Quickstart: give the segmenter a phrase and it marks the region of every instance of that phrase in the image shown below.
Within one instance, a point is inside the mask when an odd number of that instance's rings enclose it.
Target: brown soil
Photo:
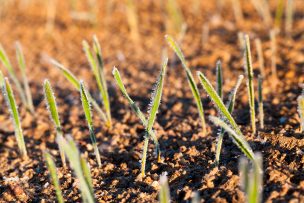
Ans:
[[[28,68],[28,75],[35,104],[36,114],[35,118],[25,111],[17,97],[30,160],[20,160],[12,126],[2,95],[0,114],[0,202],[53,202],[56,197],[41,153],[47,148],[56,159],[62,189],[66,202],[80,202],[81,198],[77,187],[77,183],[70,169],[63,169],[55,140],[55,133],[43,100],[42,82],[47,77],[53,85],[65,134],[71,134],[78,143],[80,150],[89,158],[97,202],[157,202],[158,182],[161,173],[168,172],[170,191],[173,202],[185,202],[191,198],[192,192],[198,191],[205,202],[244,202],[244,195],[239,186],[238,160],[242,153],[229,138],[225,136],[220,166],[214,167],[214,161],[217,132],[216,128],[209,123],[208,134],[202,134],[197,110],[180,63],[174,60],[170,61],[162,102],[155,126],[162,150],[163,162],[158,164],[153,154],[154,145],[150,143],[148,157],[146,178],[139,180],[140,166],[139,162],[143,144],[144,129],[116,87],[111,72],[113,65],[117,66],[122,74],[123,80],[130,95],[145,112],[149,103],[151,90],[159,72],[162,49],[166,46],[164,38],[165,32],[164,14],[158,1],[141,1],[137,4],[139,12],[140,43],[136,44],[130,39],[124,4],[119,1],[114,2],[111,15],[106,15],[106,5],[101,4],[97,25],[72,20],[69,15],[68,1],[60,1],[54,30],[48,34],[45,29],[45,11],[42,3],[33,3],[23,8],[15,4],[8,6],[2,14],[0,24],[0,42],[6,49],[11,59],[15,56],[13,44],[17,39],[22,43]],[[272,81],[268,78],[264,84],[265,102],[265,129],[259,130],[260,140],[250,132],[249,113],[246,88],[244,82],[238,95],[234,116],[254,151],[260,151],[263,155],[264,181],[263,202],[304,202],[304,158],[303,153],[304,135],[299,132],[299,120],[296,99],[301,91],[299,84],[304,82],[304,40],[303,1],[295,0],[296,6],[293,33],[289,39],[283,32],[278,36],[277,61],[279,84],[276,88],[271,88]],[[227,96],[239,74],[243,74],[243,55],[239,48],[237,35],[238,31],[248,32],[252,39],[259,36],[263,42],[267,74],[270,74],[270,48],[269,31],[264,25],[251,4],[243,6],[246,21],[241,25],[236,25],[230,4],[226,5],[220,13],[212,2],[204,3],[199,14],[194,15],[190,1],[180,1],[189,28],[181,46],[193,72],[199,70],[205,73],[210,80],[214,81],[215,64],[217,59],[222,59],[225,82],[224,92]],[[94,156],[78,93],[56,69],[43,61],[43,55],[47,54],[57,59],[86,82],[95,98],[98,98],[98,91],[91,72],[81,47],[81,40],[90,39],[95,33],[101,41],[112,107],[113,129],[109,131],[95,114],[94,123],[102,159],[102,167],[98,168]],[[216,115],[216,109],[200,86],[206,115]],[[208,43],[201,45],[202,24],[209,21],[210,33]],[[259,74],[254,42],[252,46],[255,75]],[[276,4],[271,1],[272,14]],[[170,52],[170,60],[174,56]]]

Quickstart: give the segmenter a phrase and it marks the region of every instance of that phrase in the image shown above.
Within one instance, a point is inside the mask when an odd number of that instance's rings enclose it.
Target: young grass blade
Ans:
[[[228,125],[225,122],[218,118],[213,116],[209,116],[209,118],[214,124],[223,128],[224,128],[233,140],[235,143],[240,149],[249,159],[254,160],[254,158],[255,158],[252,150],[248,143],[245,139],[243,135],[238,133],[235,131]]]
[[[227,107],[230,114],[232,114],[232,113],[234,109],[235,100],[237,91],[244,77],[243,75],[240,75],[238,78],[237,82],[234,88],[229,97],[229,101]],[[226,131],[222,128],[220,132],[217,144],[216,151],[216,163],[219,164],[221,150],[222,146],[223,138],[225,132]]]
[[[276,62],[277,64],[276,57],[277,48],[276,43],[276,30],[271,30],[270,32],[271,48],[271,73],[273,81],[272,82],[273,86],[275,86],[278,82],[277,71]]]
[[[51,64],[58,68],[70,83],[78,90],[80,89],[80,83],[78,79],[66,68],[61,64],[55,60],[50,58],[48,59]],[[97,112],[104,121],[107,121],[107,119],[105,114],[99,106],[98,104],[92,97],[89,93],[89,92],[87,93],[93,106]]]
[[[8,78],[1,79],[2,83],[1,85],[3,93],[3,94],[10,111],[11,117],[13,121],[14,125],[15,134],[17,142],[21,155],[23,158],[27,158],[27,152],[24,140],[23,132],[22,131],[21,124],[18,111],[18,108],[16,104],[12,89],[10,84]]]
[[[57,135],[59,134],[63,136],[62,128],[61,125],[57,109],[57,107],[54,94],[51,86],[48,80],[46,79],[44,82],[44,94],[47,106],[48,111],[49,109],[51,120],[53,121]],[[61,148],[59,148],[61,158],[63,166],[66,167],[66,160],[63,152]]]
[[[255,159],[252,164],[252,167],[250,167],[248,160],[244,157],[241,158],[239,162],[239,166],[241,186],[244,191],[245,191],[246,197],[248,203],[257,203],[261,202],[262,186],[263,180],[262,175],[263,177],[262,166],[262,157],[260,153],[256,153],[258,154],[255,154]]]
[[[198,76],[203,87],[212,100],[216,106],[218,110],[221,114],[229,123],[236,132],[236,133],[240,135],[242,134],[239,128],[231,115],[221,99],[216,92],[209,81],[202,72],[197,72]]]
[[[263,93],[262,89],[263,84],[263,80],[262,76],[259,75],[258,78],[258,104],[259,112],[260,128],[263,129],[264,127],[264,118],[263,101]]]
[[[167,174],[166,172],[164,173],[160,176],[159,184],[160,184],[159,198],[159,202],[162,203],[170,203],[170,192],[168,182]]]
[[[100,156],[96,139],[94,131],[93,122],[91,112],[91,108],[89,100],[87,95],[87,91],[86,91],[83,83],[81,80],[80,85],[80,91],[82,104],[85,115],[89,130],[90,136],[90,138],[92,142],[95,154],[97,161],[99,167],[101,167],[101,161]]]
[[[244,38],[245,46],[245,55],[244,53],[245,64],[244,68],[247,75],[247,85],[249,101],[250,112],[251,122],[253,134],[257,133],[256,132],[255,113],[255,104],[254,93],[253,74],[253,70],[251,56],[250,43],[248,34],[247,36],[246,34]]]
[[[28,108],[28,106],[27,101],[25,96],[21,85],[11,64],[11,63],[4,49],[0,43],[0,60],[5,68],[6,68],[10,76],[13,81],[14,85],[15,84],[21,99],[22,103]]]
[[[83,171],[83,167],[81,163],[81,158],[80,153],[74,141],[71,136],[65,136],[68,138],[64,138],[60,135],[58,135],[56,139],[57,142],[63,150],[67,157],[69,161],[70,165],[79,181],[79,188],[81,192],[82,196],[83,202],[93,203],[95,202],[95,198],[91,188],[90,188],[92,184],[91,182],[88,184],[89,179],[84,177],[89,174],[86,174],[88,173]]]
[[[280,30],[282,17],[283,16],[284,6],[284,2],[286,1],[282,0],[279,0],[278,2],[276,11],[275,16],[275,25],[276,29]]]
[[[25,93],[25,96],[27,100],[27,103],[28,107],[32,114],[34,114],[34,107],[32,97],[32,95],[30,91],[30,88],[27,76],[26,75],[26,66],[23,52],[21,46],[19,42],[16,42],[16,55],[19,66],[22,76],[23,80],[23,84]]]
[[[127,92],[124,86],[119,72],[117,68],[115,67],[114,66],[112,73],[115,79],[117,85],[124,96],[128,101],[131,108],[140,120],[145,127],[146,127],[148,122],[147,121],[144,114],[143,114],[139,108],[135,103],[130,97]],[[158,141],[154,131],[152,130],[151,129],[150,135],[156,147],[156,152],[158,159],[159,162],[161,153]]]
[[[216,90],[220,98],[223,99],[223,92],[222,88],[223,82],[222,69],[221,62],[219,61],[217,61],[216,68]]]
[[[141,161],[141,177],[144,177],[145,175],[146,162],[148,147],[149,139],[149,135],[146,131],[146,133],[144,137],[144,142],[142,156],[140,163]]]
[[[81,168],[82,168],[83,174],[87,184],[89,187],[91,194],[94,194],[93,185],[92,176],[91,178],[90,168],[89,164],[88,164],[83,156],[80,156]]]
[[[304,94],[300,95],[297,99],[298,103],[298,111],[300,118],[300,132],[304,132]]]
[[[192,74],[186,63],[184,56],[179,46],[178,45],[171,36],[167,35],[165,37],[168,44],[173,50],[179,58],[182,63],[183,68],[185,69],[188,81],[189,84],[196,103],[198,109],[202,124],[203,132],[205,135],[206,131],[206,127],[204,113],[203,107],[199,92],[197,86],[195,82]]]
[[[142,158],[141,165],[142,163],[142,177],[146,176],[145,175],[145,168],[147,153],[148,146],[148,142],[152,129],[154,122],[156,118],[156,114],[157,114],[161,99],[163,86],[167,66],[168,58],[166,58],[163,64],[162,69],[157,82],[154,90],[152,94],[149,112],[149,115],[146,128],[147,135],[145,137],[145,141]]]
[[[167,57],[164,61],[161,72],[158,79],[153,93],[152,94],[149,112],[149,114],[146,131],[149,133],[151,132],[158,110],[161,100],[162,93],[164,81],[168,60],[168,58]]]
[[[53,160],[51,155],[47,152],[44,152],[44,157],[46,161],[47,167],[55,189],[58,203],[64,203],[64,201],[60,187],[59,179],[58,178],[55,164]]]
[[[94,35],[94,40],[93,44],[94,56],[89,45],[86,41],[83,41],[83,47],[92,70],[98,86],[105,108],[107,117],[107,125],[111,126],[111,118],[110,107],[109,98],[107,90],[107,87],[103,70],[103,63],[100,46],[97,38]]]

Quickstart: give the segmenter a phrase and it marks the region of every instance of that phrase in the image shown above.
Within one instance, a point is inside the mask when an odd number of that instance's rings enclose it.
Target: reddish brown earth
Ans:
[[[80,202],[81,198],[77,187],[77,183],[70,169],[63,169],[55,140],[55,133],[47,111],[43,97],[42,84],[45,78],[49,79],[54,88],[64,132],[73,136],[78,143],[81,151],[89,159],[97,202],[157,202],[159,176],[166,171],[168,175],[171,195],[173,202],[185,202],[191,198],[192,192],[198,191],[204,202],[244,202],[244,194],[239,187],[238,160],[242,153],[227,136],[224,140],[220,167],[214,167],[214,161],[217,132],[216,128],[208,122],[208,134],[203,135],[196,107],[180,63],[174,60],[172,53],[164,88],[164,94],[155,126],[162,150],[163,162],[158,164],[153,154],[154,145],[150,143],[149,148],[146,179],[139,180],[140,166],[139,162],[143,144],[144,129],[115,85],[111,72],[114,65],[120,70],[128,91],[145,113],[149,103],[151,90],[159,72],[162,49],[167,46],[163,37],[166,35],[163,10],[158,2],[150,0],[137,4],[139,12],[140,43],[136,44],[130,39],[124,4],[119,1],[113,3],[111,14],[106,16],[106,5],[100,5],[97,26],[92,26],[86,22],[73,21],[69,16],[68,1],[60,1],[54,29],[50,34],[45,31],[45,10],[41,3],[32,4],[24,8],[15,7],[16,3],[7,7],[1,17],[0,26],[0,42],[6,49],[11,59],[15,56],[13,44],[17,39],[22,43],[28,68],[28,73],[36,111],[35,117],[27,113],[17,97],[25,136],[25,140],[30,159],[22,160],[19,156],[12,124],[2,96],[0,100],[0,202],[26,202],[55,201],[55,193],[41,153],[47,148],[56,159],[62,189],[66,202]],[[277,61],[279,84],[274,88],[270,85],[273,81],[267,77],[264,85],[265,109],[265,129],[258,130],[261,140],[251,134],[246,87],[244,82],[237,98],[234,116],[254,151],[260,151],[263,155],[264,181],[263,202],[304,202],[304,158],[303,154],[304,134],[299,133],[299,121],[296,98],[302,92],[299,84],[304,82],[304,3],[296,0],[295,20],[292,35],[289,39],[283,32],[277,38]],[[241,31],[248,33],[252,40],[257,37],[262,38],[267,74],[270,74],[271,56],[269,32],[251,5],[242,5],[246,21],[240,25],[236,25],[230,4],[225,5],[220,14],[212,1],[202,5],[200,15],[194,15],[190,1],[180,1],[188,27],[182,46],[183,51],[194,73],[199,70],[205,73],[210,80],[214,81],[215,64],[218,59],[222,61],[225,80],[224,92],[227,97],[239,74],[244,74],[243,65],[243,55],[239,47],[237,33]],[[95,113],[94,124],[102,157],[102,167],[98,168],[94,156],[78,93],[55,68],[43,61],[42,56],[46,54],[58,59],[80,78],[84,80],[95,97],[98,98],[98,91],[92,75],[81,46],[81,40],[86,39],[90,40],[93,33],[99,37],[102,46],[113,116],[113,128],[109,130]],[[206,115],[216,115],[216,109],[199,85]],[[202,25],[209,21],[210,33],[208,41],[203,47],[201,41]],[[252,42],[252,47],[255,75],[259,74],[255,47]],[[272,14],[275,10],[275,2],[271,1]]]

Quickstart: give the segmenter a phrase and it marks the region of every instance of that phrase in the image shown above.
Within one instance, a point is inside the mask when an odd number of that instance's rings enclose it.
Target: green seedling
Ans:
[[[57,61],[53,59],[47,57],[47,60],[53,65],[61,71],[61,72],[70,83],[78,90],[80,89],[80,83],[76,76],[72,74],[69,70]],[[106,115],[103,111],[99,106],[98,104],[93,98],[90,94],[91,93],[87,92],[87,96],[89,97],[90,101],[92,104],[94,108],[103,120],[107,123],[107,119]]]
[[[246,34],[244,38],[245,46],[245,52],[244,56],[245,62],[245,66],[244,66],[247,77],[247,85],[249,101],[250,113],[251,123],[253,134],[257,133],[256,132],[255,113],[255,104],[254,93],[253,74],[253,70],[251,56],[250,43],[248,34],[247,36]]]
[[[233,133],[233,135],[229,135],[234,139],[236,143],[241,149],[249,159],[254,159],[253,153],[250,147],[246,141],[243,135],[235,121],[229,111],[226,107],[223,102],[214,89],[209,81],[202,72],[198,72],[198,76],[203,87],[212,100],[216,106],[221,116],[225,121],[229,123],[230,127],[219,119],[215,119],[211,118],[213,122],[217,125],[219,125],[229,134]]]
[[[237,132],[233,129],[227,124],[225,122],[218,118],[213,116],[209,116],[210,121],[216,125],[222,127],[230,136],[235,143],[239,148],[249,159],[254,160],[255,158],[254,154],[251,148],[245,138],[244,135]]]
[[[51,86],[48,80],[45,80],[44,83],[44,95],[46,102],[47,108],[50,114],[51,120],[53,121],[57,135],[59,135],[63,136],[63,133],[57,109],[57,105],[56,103],[54,94]],[[66,160],[63,152],[62,149],[59,148],[61,158],[63,166],[66,167]]]
[[[246,195],[246,199],[248,203],[257,203],[261,202],[262,186],[263,182],[262,161],[262,157],[260,153],[256,153],[258,154],[255,154],[255,159],[253,163],[252,162],[252,167],[250,167],[248,160],[244,157],[241,158],[239,164],[240,177],[241,185],[242,189],[244,190]]]
[[[263,101],[263,80],[262,76],[259,75],[258,78],[258,104],[259,112],[260,128],[263,129],[264,127],[264,118]]]
[[[243,51],[245,47],[244,40],[244,33],[239,31],[238,34],[238,40],[241,52],[242,51]]]
[[[48,0],[44,3],[46,3],[46,28],[47,32],[49,32],[53,31],[55,22],[56,12],[56,8],[57,0]]]
[[[18,147],[22,157],[25,158],[27,158],[27,152],[24,140],[23,132],[22,131],[21,124],[19,116],[17,104],[16,104],[12,88],[8,79],[9,78],[3,78],[3,75],[1,71],[0,72],[0,76],[1,90],[2,88],[3,95],[9,108],[10,113],[14,124],[14,129]]]
[[[90,138],[92,142],[96,158],[97,162],[99,167],[101,167],[101,162],[100,155],[98,147],[97,142],[94,131],[93,122],[91,112],[91,108],[89,99],[87,95],[87,92],[82,81],[80,83],[80,90],[81,100],[83,108],[85,115],[86,120],[88,125],[90,136]]]
[[[22,102],[31,113],[34,113],[33,104],[29,90],[27,78],[25,74],[25,64],[23,55],[20,44],[16,49],[18,64],[19,62],[19,67],[21,71],[23,79],[25,90],[23,88],[17,77],[16,73],[3,47],[0,44],[0,60],[5,68],[6,68],[12,80],[15,85],[20,96],[20,98]]]
[[[19,66],[22,76],[23,79],[23,83],[25,95],[27,102],[28,107],[32,114],[34,114],[34,107],[32,97],[32,95],[30,91],[30,88],[28,79],[26,75],[26,66],[24,56],[21,45],[19,42],[16,42],[16,55]]]
[[[228,104],[226,106],[228,110],[228,111],[231,115],[234,109],[235,101],[237,92],[242,81],[244,77],[243,75],[240,75],[238,78],[237,82],[229,97]],[[216,151],[216,164],[219,164],[220,156],[222,145],[224,135],[225,131],[223,128],[220,131],[217,144]]]
[[[300,118],[300,132],[304,132],[304,94],[300,95],[297,99],[298,103],[298,111]]]
[[[159,202],[162,203],[170,203],[170,191],[168,183],[167,173],[165,171],[160,177],[159,183],[160,185],[159,198]]]
[[[205,120],[203,107],[199,91],[195,82],[192,74],[186,63],[186,61],[182,52],[179,46],[178,45],[171,36],[167,35],[165,37],[169,46],[170,46],[179,58],[182,63],[182,65],[183,67],[186,72],[187,79],[189,84],[195,101],[198,109],[200,118],[201,118],[203,133],[206,134],[206,125]]]
[[[144,115],[137,106],[127,93],[125,88],[122,82],[119,72],[115,67],[113,70],[113,75],[115,79],[118,86],[123,94],[128,100],[132,109],[140,119],[146,129],[146,135],[145,135],[143,151],[141,163],[141,174],[143,178],[145,175],[146,158],[147,154],[148,146],[148,142],[150,137],[152,138],[156,146],[156,151],[158,159],[159,162],[160,160],[160,151],[158,141],[156,136],[155,133],[152,128],[156,118],[156,114],[157,114],[161,99],[164,80],[165,75],[167,66],[168,59],[166,58],[164,61],[161,72],[159,76],[154,90],[152,94],[150,106],[149,111],[149,116],[147,120]]]
[[[63,150],[69,161],[70,165],[79,181],[79,188],[81,192],[82,196],[83,202],[91,203],[95,203],[95,200],[93,186],[92,180],[90,172],[88,165],[84,159],[85,158],[81,157],[80,153],[74,141],[71,136],[67,135],[64,139],[62,135],[58,135],[56,139],[56,140],[58,144]]]
[[[93,48],[91,48],[87,42],[83,40],[83,48],[85,52],[91,68],[97,83],[106,113],[107,119],[107,125],[111,127],[111,117],[110,104],[107,86],[104,71],[104,64],[103,62],[101,50],[99,42],[96,36],[93,36]]]
[[[222,68],[221,62],[219,60],[216,65],[216,90],[220,98],[223,99],[223,88],[222,90],[223,83]]]
[[[284,10],[284,2],[286,1],[282,0],[279,0],[278,2],[276,11],[275,16],[275,25],[276,29],[280,30],[281,23]]]
[[[136,42],[138,42],[140,38],[139,33],[138,21],[138,17],[136,5],[134,1],[135,0],[127,0],[126,8],[127,14],[127,18],[131,34],[131,38]]]
[[[288,0],[287,3],[286,9],[285,13],[286,11],[285,26],[285,32],[289,35],[291,34],[292,30],[293,21],[294,11],[294,0]]]
[[[62,192],[60,188],[60,185],[59,180],[57,174],[56,166],[51,155],[47,152],[44,152],[44,156],[47,166],[49,173],[55,189],[58,203],[64,203],[64,198],[63,200]]]
[[[256,39],[255,40],[255,44],[257,52],[258,60],[259,65],[260,73],[262,76],[263,77],[265,77],[265,71],[264,60],[262,48],[262,44],[260,39],[258,38]]]

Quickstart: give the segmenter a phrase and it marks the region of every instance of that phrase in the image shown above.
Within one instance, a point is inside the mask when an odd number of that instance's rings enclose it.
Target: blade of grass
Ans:
[[[160,176],[159,184],[160,184],[159,198],[159,202],[162,203],[170,203],[170,191],[168,183],[167,173],[166,172],[164,173]]]
[[[26,66],[24,56],[22,49],[22,48],[19,42],[16,42],[16,55],[19,66],[22,76],[23,80],[23,84],[25,93],[25,96],[27,100],[27,104],[29,109],[32,114],[34,114],[34,108],[32,96],[30,89],[29,83],[28,79],[26,75]]]
[[[57,108],[55,97],[51,86],[48,80],[46,79],[44,82],[44,94],[48,111],[49,111],[52,122],[53,121],[57,135],[59,135],[59,134],[63,136],[63,133],[59,117],[58,113]],[[66,167],[66,160],[64,154],[64,153],[60,147],[59,148],[60,154],[63,166]]]
[[[51,155],[47,152],[44,152],[44,157],[47,164],[47,167],[55,189],[58,203],[64,203],[64,201],[60,187],[59,179],[58,178],[57,173],[56,166],[53,160]]]
[[[252,150],[248,143],[245,139],[243,135],[238,133],[235,131],[228,125],[225,122],[218,118],[213,116],[209,116],[209,119],[216,125],[221,127],[225,129],[235,143],[239,148],[249,159],[254,160],[254,158],[255,158]]]
[[[112,73],[115,79],[115,81],[116,83],[123,95],[128,101],[130,106],[133,111],[137,116],[145,127],[145,129],[148,123],[144,115],[139,108],[135,103],[130,97],[127,92],[124,86],[119,72],[117,68],[115,67],[114,66]],[[160,161],[161,152],[160,149],[157,137],[156,136],[154,131],[152,129],[150,132],[150,135],[155,145],[156,149],[156,153],[158,161]]]
[[[216,92],[209,81],[202,72],[197,72],[198,76],[203,87],[212,100],[216,106],[222,117],[224,117],[229,123],[236,132],[240,135],[242,134],[239,128],[231,115],[221,99]]]
[[[259,112],[260,128],[263,129],[264,127],[264,118],[263,101],[263,80],[262,76],[259,75],[258,78],[258,104]]]
[[[103,59],[102,61],[101,49],[98,40],[96,36],[94,36],[93,39],[93,45],[94,55],[89,45],[86,41],[83,41],[83,47],[85,52],[91,68],[97,83],[106,112],[107,120],[107,125],[111,126],[111,120],[110,105],[106,82],[104,74]]]
[[[60,70],[67,80],[78,90],[80,89],[80,83],[78,79],[66,68],[61,64],[55,60],[50,58],[48,58],[48,61],[53,65]],[[99,106],[98,104],[93,98],[90,94],[91,93],[87,92],[89,98],[94,108],[100,116],[106,123],[107,119],[107,118],[105,114]]]
[[[220,98],[223,99],[223,89],[222,91],[223,82],[222,69],[221,62],[219,61],[217,61],[216,68],[216,90]]]
[[[9,82],[8,78],[4,78],[3,80],[3,76],[1,72],[1,86],[4,97],[9,108],[10,114],[11,114],[11,118],[13,121],[14,125],[14,129],[18,147],[22,157],[25,158],[27,158],[27,152],[24,140],[23,132],[22,131],[21,124],[19,116],[17,104],[16,104],[14,96],[13,91]]]
[[[94,131],[93,122],[91,112],[91,107],[87,94],[87,92],[82,81],[80,83],[80,88],[81,100],[83,108],[85,115],[86,120],[88,125],[90,136],[90,138],[92,142],[95,154],[97,161],[99,167],[101,167],[101,163],[100,154],[98,148],[97,142]]]
[[[206,125],[205,120],[203,107],[199,92],[199,91],[195,82],[192,74],[186,63],[184,56],[179,46],[178,45],[171,36],[167,35],[165,37],[168,44],[173,50],[179,58],[185,71],[186,71],[187,79],[189,84],[195,101],[198,109],[200,118],[201,118],[203,132],[205,135],[206,131]]]
[[[85,179],[88,186],[90,190],[91,194],[94,194],[93,186],[93,182],[90,171],[90,167],[89,164],[88,164],[83,156],[80,156],[80,160],[81,166],[83,173]]]
[[[56,139],[57,142],[63,150],[69,161],[70,165],[79,181],[79,188],[81,192],[82,196],[83,202],[93,203],[95,202],[95,198],[91,188],[90,189],[90,185],[92,185],[92,183],[87,183],[88,179],[86,178],[85,177],[86,171],[84,174],[83,169],[83,167],[81,163],[81,158],[80,153],[74,141],[71,136],[67,135],[67,139],[63,138],[63,136],[59,135],[58,135]]]
[[[20,98],[23,104],[28,108],[28,106],[26,98],[24,94],[23,88],[22,87],[17,77],[15,72],[7,55],[4,49],[0,43],[0,60],[5,68],[6,68],[10,76],[13,81],[13,82],[16,86],[18,92],[20,96]]]
[[[141,173],[143,178],[145,175],[145,168],[147,153],[148,145],[148,141],[151,134],[152,128],[155,121],[158,110],[161,100],[163,85],[167,66],[168,58],[166,58],[163,63],[162,69],[157,81],[157,82],[151,97],[151,101],[149,109],[149,116],[147,122],[146,130],[147,134],[145,137],[145,141],[142,158],[141,165],[142,163],[141,169],[142,167]]]
[[[244,56],[245,64],[244,68],[247,75],[247,87],[248,91],[249,103],[250,111],[251,123],[253,134],[257,133],[256,132],[255,113],[255,104],[254,93],[253,74],[253,70],[251,56],[250,43],[248,34],[244,36],[245,48],[245,52]]]
[[[247,201],[249,203],[257,203],[261,202],[262,186],[263,181],[262,174],[263,176],[262,167],[262,157],[260,153],[256,153],[258,154],[255,154],[255,159],[253,162],[253,164],[251,168],[248,161],[246,158],[242,157],[239,162],[240,179],[242,188],[245,192]]]
[[[227,106],[228,110],[228,111],[231,115],[234,109],[235,100],[237,91],[244,77],[243,75],[240,75],[238,78],[237,82],[234,88],[229,97],[229,101]],[[223,128],[222,128],[219,135],[216,150],[216,164],[219,164],[220,156],[222,145],[224,135],[225,131]]]

